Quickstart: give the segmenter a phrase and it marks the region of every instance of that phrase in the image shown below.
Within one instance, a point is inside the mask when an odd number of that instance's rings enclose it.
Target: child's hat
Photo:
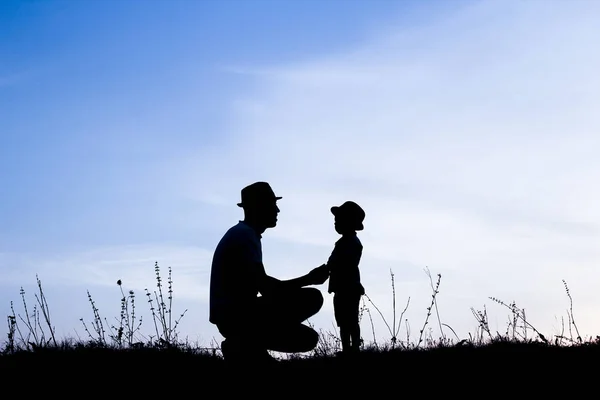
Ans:
[[[365,217],[365,212],[359,205],[352,201],[346,201],[340,206],[335,206],[331,208],[331,211],[334,216],[342,216],[348,219],[354,223],[354,228],[357,230],[364,230],[363,221]]]

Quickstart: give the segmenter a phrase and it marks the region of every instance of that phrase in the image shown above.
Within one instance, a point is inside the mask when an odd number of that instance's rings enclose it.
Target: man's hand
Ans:
[[[261,294],[266,293],[275,293],[279,291],[292,290],[311,285],[319,285],[324,283],[329,277],[329,270],[328,265],[324,264],[315,268],[305,275],[295,278],[283,281],[277,279],[269,276],[263,281],[262,289],[260,290]]]
[[[324,264],[320,266],[315,268],[308,273],[307,276],[311,284],[318,285],[322,284],[327,280],[329,276],[329,272],[328,268],[326,264]]]

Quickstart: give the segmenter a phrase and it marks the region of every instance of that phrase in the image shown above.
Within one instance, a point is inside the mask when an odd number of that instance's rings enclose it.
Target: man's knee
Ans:
[[[320,290],[313,288],[302,288],[304,297],[303,302],[308,305],[311,310],[314,310],[314,313],[318,312],[321,308],[324,302],[324,298]]]
[[[317,346],[319,341],[319,333],[312,328],[305,325],[300,326],[302,334],[297,337],[297,341],[295,351],[298,352],[306,352],[314,350]]]

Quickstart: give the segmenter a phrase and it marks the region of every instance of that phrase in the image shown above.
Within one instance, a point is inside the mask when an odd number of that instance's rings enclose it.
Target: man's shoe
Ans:
[[[239,359],[242,354],[240,350],[240,346],[230,340],[225,339],[221,344],[221,349],[222,355],[225,361],[231,361]]]
[[[271,356],[267,350],[259,349],[256,353],[255,359],[257,363],[259,363],[263,365],[271,365],[278,364],[279,360]]]
[[[250,365],[260,364],[261,365],[270,365],[277,364],[278,360],[270,355],[267,350],[254,347],[246,346],[240,343],[230,341],[226,339],[221,344],[221,350],[224,360],[228,363],[235,364],[244,363]]]

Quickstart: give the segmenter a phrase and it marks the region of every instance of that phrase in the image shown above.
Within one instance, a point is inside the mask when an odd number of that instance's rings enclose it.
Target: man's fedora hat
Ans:
[[[270,186],[267,182],[256,182],[252,184],[247,186],[241,190],[241,202],[236,204],[240,207],[243,207],[247,205],[254,205],[259,204],[266,201],[275,201],[281,199],[282,197],[275,196],[274,192]]]

